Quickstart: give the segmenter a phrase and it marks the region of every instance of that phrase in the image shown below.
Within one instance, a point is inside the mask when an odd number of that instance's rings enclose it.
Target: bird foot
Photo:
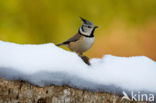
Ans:
[[[89,57],[81,55],[82,56],[79,55],[81,58],[87,65],[91,65],[89,61]]]

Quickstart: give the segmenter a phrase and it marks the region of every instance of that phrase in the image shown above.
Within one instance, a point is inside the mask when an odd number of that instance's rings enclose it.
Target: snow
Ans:
[[[45,86],[54,84],[57,85],[67,85],[78,88],[82,89],[86,89],[96,91],[101,91],[117,93],[122,93],[122,91],[142,91],[156,93],[156,62],[147,57],[143,56],[127,57],[119,57],[110,55],[106,55],[102,58],[95,58],[90,60],[91,66],[86,65],[77,54],[69,51],[64,50],[58,47],[51,43],[46,44],[34,45],[24,45],[0,41],[0,77],[5,78],[11,80],[23,80],[39,86]]]

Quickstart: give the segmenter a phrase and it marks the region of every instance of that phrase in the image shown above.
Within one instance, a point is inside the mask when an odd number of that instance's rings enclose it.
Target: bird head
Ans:
[[[79,30],[79,33],[85,36],[95,36],[93,34],[96,28],[97,28],[99,27],[95,25],[91,22],[81,17],[79,18],[81,19],[83,23]]]

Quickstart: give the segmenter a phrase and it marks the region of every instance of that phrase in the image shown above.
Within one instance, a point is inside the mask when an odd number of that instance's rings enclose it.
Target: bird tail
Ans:
[[[58,43],[60,44],[56,44],[56,46],[61,46],[65,44],[62,43]]]

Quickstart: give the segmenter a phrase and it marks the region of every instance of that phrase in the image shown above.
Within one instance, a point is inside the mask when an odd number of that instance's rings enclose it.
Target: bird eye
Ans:
[[[89,28],[93,28],[91,26],[87,26]]]

